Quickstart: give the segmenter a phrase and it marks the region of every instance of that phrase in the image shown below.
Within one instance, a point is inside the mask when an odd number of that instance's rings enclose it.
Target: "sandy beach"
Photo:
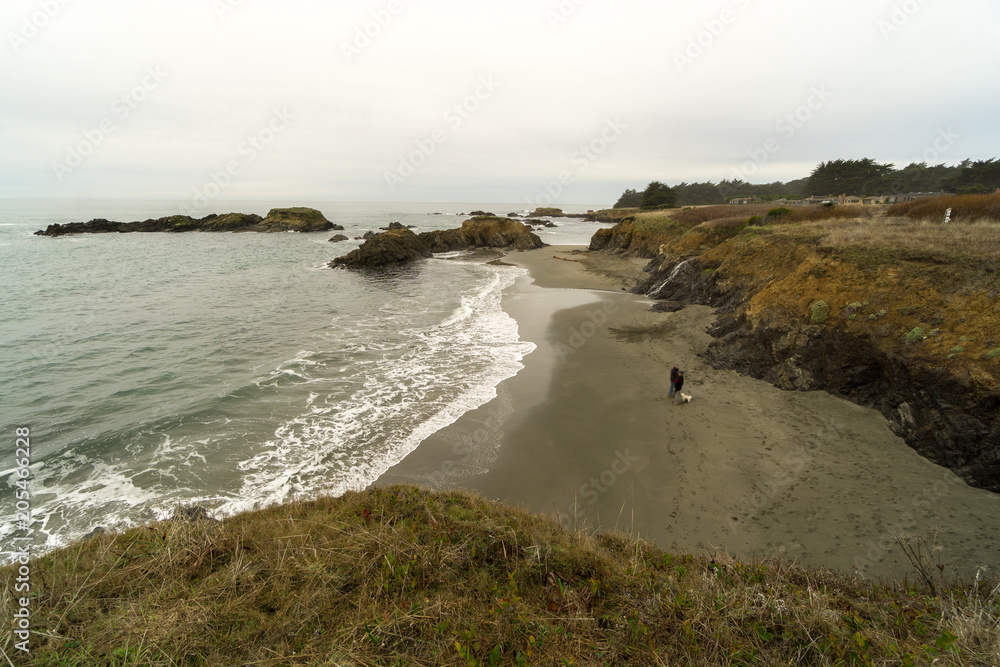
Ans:
[[[652,541],[664,549],[701,554],[726,551],[740,557],[773,556],[847,572],[858,570],[869,576],[901,576],[913,574],[894,537],[921,534],[937,543],[946,574],[974,576],[978,567],[1000,565],[1000,496],[968,486],[953,473],[924,459],[893,434],[881,414],[821,392],[784,392],[755,379],[709,368],[698,355],[712,342],[705,329],[715,320],[711,308],[690,307],[676,313],[650,313],[647,299],[622,291],[637,281],[643,263],[566,246],[511,254],[501,260],[530,272],[505,293],[503,307],[518,322],[521,337],[538,345],[520,373],[498,386],[496,398],[425,440],[417,450],[380,478],[376,484],[409,483],[437,489],[462,488],[537,512],[556,515],[570,527],[589,530],[616,530]],[[669,371],[675,362],[686,372],[685,392],[695,397],[690,404],[674,405],[668,397]]]

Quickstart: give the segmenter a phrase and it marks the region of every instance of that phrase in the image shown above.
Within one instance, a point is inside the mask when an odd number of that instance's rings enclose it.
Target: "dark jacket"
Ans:
[[[676,381],[678,376],[679,370],[677,367],[673,367],[670,373],[670,381],[672,385]]]
[[[679,375],[676,379],[674,384],[676,392],[680,392],[683,386],[684,382],[684,375]]]

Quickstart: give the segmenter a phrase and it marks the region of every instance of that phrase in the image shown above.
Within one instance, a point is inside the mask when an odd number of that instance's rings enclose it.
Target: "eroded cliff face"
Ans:
[[[789,237],[741,235],[710,247],[691,235],[664,246],[648,268],[651,277],[634,290],[660,300],[660,310],[674,310],[689,303],[719,307],[719,320],[711,332],[717,339],[706,354],[713,365],[737,370],[789,390],[824,390],[884,413],[896,433],[922,455],[955,471],[973,485],[1000,492],[1000,352],[1000,304],[997,299],[996,274],[972,280],[951,265],[937,266],[926,257],[907,262],[879,262],[876,257],[859,257],[844,249],[825,248]]]

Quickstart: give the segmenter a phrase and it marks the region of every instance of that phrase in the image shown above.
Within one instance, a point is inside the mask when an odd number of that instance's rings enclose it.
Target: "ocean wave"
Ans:
[[[343,296],[328,308],[329,328],[280,363],[268,362],[236,385],[194,384],[169,361],[198,364],[198,350],[215,349],[214,354],[249,360],[246,346],[200,348],[187,345],[171,347],[139,367],[118,349],[104,349],[106,341],[86,332],[64,346],[59,366],[67,376],[59,400],[80,406],[71,414],[53,403],[54,423],[74,438],[44,453],[32,467],[34,526],[43,550],[64,546],[98,526],[120,529],[169,516],[177,506],[203,502],[220,516],[289,500],[364,488],[415,449],[427,437],[495,397],[497,384],[517,373],[534,344],[520,340],[517,323],[501,309],[501,295],[524,270],[458,260],[429,261],[420,272],[368,288],[375,294]],[[266,333],[294,338],[304,323],[300,320],[275,323]],[[169,333],[193,331],[200,323],[194,319],[185,327],[172,320]],[[183,402],[151,407],[164,392]],[[12,493],[15,472],[7,470],[5,493]],[[120,360],[103,375],[95,371],[110,359]],[[12,533],[0,527],[0,544]],[[153,348],[146,342],[136,350],[144,353]],[[97,406],[88,397],[102,396]]]
[[[522,271],[515,268],[481,266],[485,280],[461,297],[461,305],[438,325],[401,331],[403,343],[380,346],[378,356],[356,362],[353,370],[357,384],[351,392],[332,401],[311,394],[308,411],[280,425],[264,451],[238,464],[245,477],[239,497],[222,505],[223,512],[236,512],[298,498],[326,494],[339,495],[349,490],[364,488],[417,447],[427,437],[495,397],[497,384],[520,371],[522,358],[535,349],[534,344],[519,340],[517,323],[500,309],[501,294]]]

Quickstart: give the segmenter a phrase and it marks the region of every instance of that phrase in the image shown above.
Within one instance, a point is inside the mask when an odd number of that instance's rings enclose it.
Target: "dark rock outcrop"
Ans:
[[[468,249],[470,246],[469,242],[460,229],[455,229],[451,230],[438,230],[421,233],[420,237],[432,253],[448,252]]]
[[[528,250],[541,248],[547,245],[536,235],[528,231],[523,223],[503,218],[491,217],[468,220],[464,222],[461,231],[471,247],[512,248],[519,250]]]
[[[523,223],[505,218],[493,216],[480,216],[464,222],[460,229],[428,232],[423,233],[419,236],[426,241],[433,252],[442,252],[475,248],[513,248],[519,250],[528,250],[545,247],[545,243],[536,235],[529,231]]]
[[[339,234],[329,239],[329,242],[339,242],[351,240],[345,235]]]
[[[475,218],[465,221],[460,229],[425,232],[418,235],[407,229],[396,229],[372,236],[358,249],[329,263],[331,267],[343,266],[349,268],[374,268],[403,263],[432,256],[433,253],[448,252],[473,248],[511,248],[521,250],[540,248],[546,246],[539,237],[529,231],[522,223],[494,216]]]
[[[334,229],[334,225],[325,218],[322,213],[314,209],[301,208],[272,209],[264,219],[260,215],[234,213],[219,215],[214,214],[198,219],[183,215],[126,223],[97,219],[84,223],[52,224],[47,229],[38,231],[35,235],[56,237],[71,234],[90,233],[112,233],[157,232],[179,233],[196,231],[205,232],[313,232]]]
[[[532,218],[545,217],[560,217],[564,215],[562,209],[549,207],[538,207],[526,217]]]
[[[423,240],[408,229],[395,229],[374,236],[366,241],[360,248],[334,260],[330,264],[331,268],[341,266],[354,269],[375,268],[405,263],[418,259],[430,257],[432,253]]]
[[[325,231],[335,228],[333,224],[326,219],[320,211],[314,209],[301,207],[282,209],[272,209],[261,223],[259,228],[251,229],[247,231],[264,231],[268,232],[281,231],[312,232]]]
[[[658,255],[660,246],[668,239],[662,232],[650,230],[637,226],[635,217],[629,217],[620,221],[612,228],[598,230],[591,239],[590,250],[601,250],[630,257],[637,257],[651,259]]]

